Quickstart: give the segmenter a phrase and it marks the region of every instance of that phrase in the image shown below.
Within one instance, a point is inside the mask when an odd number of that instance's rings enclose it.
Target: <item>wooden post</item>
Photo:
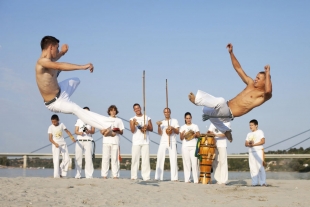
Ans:
[[[143,71],[143,110],[144,122],[144,126],[142,127],[145,127],[146,123],[146,113],[145,115],[146,111],[145,106],[146,105],[145,96],[145,71]],[[144,131],[144,139],[146,139],[146,131]]]
[[[166,78],[166,108],[168,111],[168,82]],[[168,135],[168,140],[169,146],[170,148],[170,135]],[[167,120],[168,124],[168,128],[169,126],[169,119]]]

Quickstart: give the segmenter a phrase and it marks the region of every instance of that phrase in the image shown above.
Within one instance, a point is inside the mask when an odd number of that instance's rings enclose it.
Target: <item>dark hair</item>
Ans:
[[[261,71],[260,73],[259,71],[259,74],[263,74],[265,77],[266,79],[266,75],[265,71]],[[270,77],[271,79],[271,74]]]
[[[59,119],[58,115],[55,114],[51,116],[51,120],[55,120],[59,121]]]
[[[140,104],[136,103],[133,105],[133,109],[135,106],[139,106],[141,108]]]
[[[257,126],[258,125],[258,121],[256,119],[252,119],[249,123],[252,123]]]
[[[171,109],[169,108],[164,108],[163,112],[164,111],[167,109],[168,109],[171,114]]]
[[[86,109],[90,111],[89,107],[86,106],[82,109]]]
[[[116,115],[119,113],[117,107],[115,105],[111,105],[108,109],[107,113],[110,115],[110,111],[114,109],[116,111]]]
[[[186,112],[184,116],[184,118],[186,118],[187,114],[188,116],[189,114],[192,119],[192,116],[190,112]],[[186,124],[186,120],[185,120],[185,124]]]
[[[46,36],[42,38],[41,43],[41,48],[42,50],[47,49],[48,46],[53,45],[57,45],[59,42],[59,40],[52,36]]]

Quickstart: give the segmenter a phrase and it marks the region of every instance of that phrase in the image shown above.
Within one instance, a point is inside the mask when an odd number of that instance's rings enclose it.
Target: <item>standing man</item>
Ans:
[[[75,178],[80,179],[81,177],[82,166],[83,152],[84,150],[85,156],[85,177],[88,178],[92,178],[94,169],[93,164],[92,158],[93,148],[93,141],[94,143],[92,136],[95,132],[95,128],[87,124],[85,124],[82,120],[78,119],[75,125],[75,133],[77,136],[77,140],[75,150],[76,171],[76,175]],[[87,107],[82,108],[89,111],[90,109]]]
[[[215,134],[216,145],[217,149],[216,151],[215,158],[212,165],[213,167],[214,173],[214,177],[217,182],[217,184],[226,184],[228,180],[228,173],[227,154],[227,137],[222,133],[211,123],[209,130],[211,133]],[[223,124],[229,128],[231,128],[230,123],[231,122],[227,122]]]
[[[170,118],[171,112],[170,108],[165,108],[163,112],[164,112],[165,120],[157,122],[158,128],[158,133],[161,137],[160,144],[158,149],[157,158],[155,177],[155,180],[163,180],[163,176],[165,157],[166,151],[168,148],[169,154],[170,163],[171,181],[178,181],[178,177],[177,156],[177,150],[176,135],[179,134],[179,125],[177,120],[175,119]]]
[[[265,139],[264,134],[262,130],[258,129],[258,121],[254,119],[250,121],[250,130],[253,132],[248,133],[247,138],[246,136],[245,146],[250,148],[249,149],[249,164],[252,181],[252,186],[258,186],[256,185],[266,186],[266,176],[264,166],[264,153],[263,144],[265,144]]]
[[[123,135],[124,126],[123,121],[115,116],[118,114],[118,110],[115,105],[111,105],[108,109],[107,113],[111,116],[109,117],[113,122],[112,129],[108,131],[108,135],[104,130],[101,130],[101,134],[103,134],[103,146],[102,151],[103,149],[102,158],[102,167],[101,174],[102,178],[106,179],[108,177],[109,165],[109,161],[111,157],[111,167],[112,175],[113,179],[118,179],[119,177],[119,145],[120,139],[119,135]]]
[[[76,104],[71,101],[70,97],[74,92],[78,86],[81,81],[77,78],[71,78],[58,83],[57,78],[61,71],[88,70],[92,73],[94,69],[93,65],[91,63],[84,65],[78,65],[66,63],[55,62],[68,52],[68,45],[66,44],[62,45],[60,53],[59,50],[59,40],[54,37],[50,36],[44,36],[41,41],[41,47],[42,51],[41,56],[38,60],[35,67],[36,75],[36,81],[41,95],[44,101],[45,105],[50,111],[58,113],[59,112],[67,114],[74,114],[85,123],[98,129],[106,131],[112,124],[110,119],[101,115],[83,109]]]
[[[130,129],[133,134],[132,141],[132,151],[131,174],[131,179],[136,180],[140,162],[140,154],[142,159],[141,170],[141,175],[144,181],[145,180],[150,180],[150,168],[149,145],[149,131],[153,132],[153,127],[152,125],[151,118],[141,113],[141,109],[140,104],[136,103],[133,105],[133,109],[136,115],[130,119]]]
[[[68,151],[67,145],[62,134],[64,130],[65,131],[73,142],[77,142],[76,141],[70,132],[63,123],[59,123],[59,118],[55,113],[51,118],[52,125],[49,126],[48,131],[49,136],[49,140],[52,144],[53,161],[54,169],[54,178],[58,178],[66,176],[69,167],[70,159]],[[62,155],[62,161],[59,165],[60,152]]]
[[[265,71],[259,72],[254,80],[248,76],[243,70],[240,64],[236,58],[233,53],[233,48],[232,44],[228,44],[227,46],[231,59],[233,66],[237,73],[245,84],[246,84],[246,88],[234,98],[226,102],[225,99],[220,97],[215,97],[205,92],[198,90],[196,96],[191,92],[188,97],[190,101],[194,104],[198,106],[203,106],[204,119],[210,119],[211,123],[226,136],[229,141],[232,141],[231,129],[223,124],[226,122],[232,121],[234,117],[239,117],[247,113],[256,107],[261,105],[272,97],[272,86],[270,72],[270,66],[268,65],[264,66]]]

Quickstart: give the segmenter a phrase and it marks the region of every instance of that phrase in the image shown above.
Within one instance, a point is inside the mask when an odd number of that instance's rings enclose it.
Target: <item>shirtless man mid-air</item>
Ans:
[[[239,117],[247,113],[256,107],[261,105],[272,97],[272,86],[270,72],[270,66],[268,65],[264,66],[265,71],[259,72],[254,80],[249,77],[243,70],[240,64],[236,58],[233,53],[233,48],[232,44],[228,44],[227,47],[231,58],[232,64],[234,68],[244,83],[247,85],[245,89],[234,98],[231,100],[226,102],[224,98],[219,97],[215,97],[205,92],[198,90],[196,96],[191,92],[189,95],[189,100],[194,104],[199,106],[203,106],[203,117],[210,120],[215,126],[218,130],[225,134],[229,141],[232,141],[231,129],[224,125],[223,123],[233,120],[234,117]]]
[[[68,51],[68,45],[66,44],[62,45],[60,53],[59,50],[59,40],[54,37],[50,36],[44,36],[41,41],[41,45],[42,53],[36,64],[35,71],[36,69],[36,81],[40,92],[44,101],[45,106],[52,112],[59,112],[67,114],[74,114],[85,123],[90,125],[101,130],[106,130],[107,134],[112,131],[108,128],[113,124],[109,118],[81,108],[70,100],[70,97],[74,92],[81,81],[77,78],[71,78],[58,83],[57,78],[60,72],[61,71],[88,70],[92,73],[94,69],[93,65],[91,63],[84,65],[78,65],[66,63],[56,62],[59,59]]]

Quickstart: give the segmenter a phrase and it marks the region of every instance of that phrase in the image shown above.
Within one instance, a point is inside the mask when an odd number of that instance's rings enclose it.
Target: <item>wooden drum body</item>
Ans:
[[[216,144],[214,136],[216,136],[213,134],[202,134],[201,137],[199,151],[199,155],[201,156],[200,165],[200,172],[199,183],[206,184],[210,183],[211,181],[211,176],[212,164],[214,160],[216,151]]]

